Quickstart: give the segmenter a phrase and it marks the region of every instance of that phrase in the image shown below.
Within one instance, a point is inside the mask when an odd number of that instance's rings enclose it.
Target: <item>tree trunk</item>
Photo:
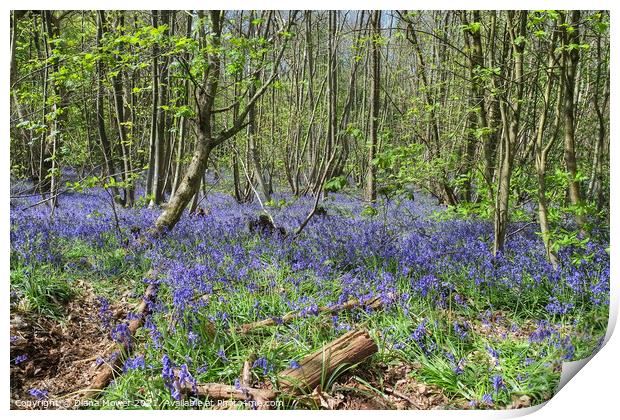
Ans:
[[[527,19],[527,12],[522,11],[518,12],[508,11],[510,22],[510,38],[512,43],[513,61],[513,77],[511,81],[512,85],[510,90],[514,90],[513,97],[509,104],[504,100],[500,106],[500,111],[503,125],[501,151],[501,160],[499,174],[499,182],[494,215],[494,254],[496,255],[503,250],[505,243],[509,214],[510,183],[513,169],[514,151],[519,132],[523,93],[525,82],[523,78],[523,57],[525,42],[520,40],[525,39]]]
[[[562,68],[563,72],[564,92],[563,106],[564,136],[564,158],[569,178],[569,185],[568,190],[570,201],[576,212],[575,221],[581,232],[585,234],[584,227],[585,220],[583,216],[580,212],[581,198],[580,185],[577,179],[577,161],[575,149],[575,122],[574,118],[575,112],[574,108],[575,100],[575,89],[577,66],[579,59],[579,48],[573,48],[569,49],[569,46],[580,42],[578,25],[580,24],[580,10],[573,10],[571,18],[571,22],[565,22],[574,29],[569,32],[566,25],[563,28],[563,63]]]
[[[275,60],[272,72],[253,96],[248,101],[247,105],[234,120],[231,127],[214,136],[213,131],[214,104],[219,85],[221,72],[221,62],[220,53],[223,12],[216,10],[209,11],[211,25],[210,26],[211,34],[207,39],[214,53],[207,53],[208,65],[204,78],[205,89],[200,89],[197,93],[198,123],[198,135],[196,149],[185,174],[176,192],[170,199],[167,206],[155,222],[155,230],[159,233],[172,229],[179,220],[186,206],[199,189],[201,181],[207,166],[209,155],[213,149],[235,135],[247,125],[245,121],[251,109],[259,98],[264,94],[276,77],[278,67],[283,55],[286,44],[286,37],[283,41]],[[288,26],[283,30],[288,31],[295,20],[296,12],[292,12],[289,17]],[[199,12],[201,19],[204,12]]]
[[[105,92],[103,82],[105,75],[104,64],[100,58],[97,62],[97,97],[96,101],[97,123],[97,127],[101,144],[105,167],[107,176],[110,177],[116,181],[116,171],[111,144],[108,138],[105,125],[105,117],[104,104]],[[98,49],[101,49],[101,40],[107,29],[106,17],[104,9],[97,11],[97,36],[96,40]],[[115,198],[119,196],[118,188],[115,186],[111,188]]]
[[[481,37],[481,31],[482,25],[476,29],[471,29],[466,32],[471,37],[470,70],[472,106],[477,111],[470,115],[470,119],[471,133],[467,144],[468,170],[468,178],[465,185],[465,199],[471,202],[471,178],[472,162],[474,155],[476,138],[479,137],[482,141],[482,145],[484,161],[484,166],[483,175],[490,194],[488,198],[492,198],[492,179],[493,175],[492,170],[494,162],[493,155],[493,148],[491,144],[491,137],[489,131],[484,92],[484,88],[480,81],[480,76],[478,72],[484,69],[484,60]],[[473,10],[473,23],[481,23],[480,11]],[[469,26],[466,17],[466,12],[462,12],[463,20],[464,24]]]
[[[152,99],[151,122],[151,126],[149,148],[149,162],[147,178],[146,195],[152,197],[149,206],[154,205],[156,199],[157,189],[156,181],[159,177],[157,170],[157,159],[158,125],[159,103],[159,49],[157,43],[154,43],[152,49],[153,56],[152,61]],[[158,11],[152,10],[152,26],[156,28],[158,25]]]
[[[185,152],[185,148],[188,126],[188,122],[185,115],[181,115],[179,119],[179,126],[178,141],[172,186],[170,195],[174,196],[181,180],[181,172],[183,164],[183,159]],[[189,101],[190,85],[189,80],[186,80],[183,85],[183,93],[181,105],[188,105]],[[187,38],[191,38],[192,24],[193,18],[190,14],[187,18],[186,32],[185,35]],[[185,59],[189,61],[189,53],[185,54]]]
[[[603,66],[604,61],[603,58],[601,40],[602,36],[598,33],[596,42],[597,48],[597,60],[595,90],[593,97],[593,104],[597,116],[598,126],[598,134],[594,149],[592,164],[592,170],[588,190],[588,196],[592,199],[596,201],[598,212],[603,209],[603,174],[603,167],[605,144],[608,132],[606,116],[609,103],[610,90],[609,78],[603,76],[603,70],[609,70]],[[603,93],[602,102],[600,97],[601,87],[601,78],[603,85]]]
[[[278,374],[280,390],[290,394],[300,394],[311,392],[320,384],[330,379],[334,373],[338,374],[343,366],[359,363],[378,351],[378,347],[366,331],[362,330],[354,330],[343,335],[302,360],[297,368],[286,369]]]
[[[546,167],[547,157],[556,136],[559,121],[556,118],[556,123],[552,129],[549,142],[544,143],[544,136],[548,110],[549,110],[552,89],[555,76],[553,70],[555,59],[554,51],[557,36],[555,30],[550,46],[547,68],[547,80],[543,98],[543,108],[539,118],[536,135],[535,149],[536,153],[535,166],[538,182],[537,199],[538,197],[538,212],[540,229],[547,256],[547,258],[556,270],[559,263],[553,247],[548,215],[548,206],[546,194]],[[562,98],[562,89],[560,84],[558,91],[556,117],[559,117],[560,106]]]
[[[134,191],[135,191],[131,177],[132,168],[131,165],[131,159],[129,149],[129,139],[127,133],[127,125],[126,116],[127,114],[125,106],[123,82],[124,74],[124,70],[119,69],[118,74],[112,77],[113,83],[115,112],[121,150],[123,167],[123,179],[125,183],[124,192],[124,203],[128,206],[132,206],[134,202]],[[124,24],[124,18],[123,11],[119,11],[118,27],[123,28]],[[117,56],[117,60],[120,58]]]
[[[373,77],[372,78],[372,90],[370,112],[370,142],[368,152],[365,197],[365,201],[374,202],[376,199],[376,170],[373,161],[375,158],[378,139],[378,124],[380,100],[380,61],[381,11],[374,11],[372,17],[372,26],[373,32],[371,52]]]
[[[251,165],[252,167],[253,177],[258,184],[258,190],[261,196],[260,199],[262,203],[264,203],[271,200],[271,195],[267,183],[266,183],[259,153],[256,143],[256,108],[253,104],[250,108],[248,116],[249,120],[247,131],[247,138]],[[255,76],[250,83],[250,87],[248,90],[248,95],[250,98],[254,96],[256,92],[255,84],[258,80]],[[248,38],[252,39],[255,35],[255,31],[256,25],[251,24],[248,33]],[[250,15],[250,21],[254,20],[253,11]],[[248,70],[251,72],[254,70],[250,69]]]
[[[208,161],[209,155],[215,146],[212,131],[212,113],[215,97],[218,89],[221,69],[219,53],[209,54],[209,67],[205,74],[206,90],[199,90],[197,99],[199,112],[198,121],[198,134],[196,148],[185,174],[175,193],[170,199],[165,209],[155,222],[156,231],[161,232],[172,229],[179,220],[184,210],[194,195],[198,192]],[[215,10],[209,11],[212,35],[210,39],[213,48],[216,52],[220,46],[222,12]]]

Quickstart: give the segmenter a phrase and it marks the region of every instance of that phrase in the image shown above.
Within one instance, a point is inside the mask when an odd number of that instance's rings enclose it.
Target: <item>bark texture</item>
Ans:
[[[354,364],[362,361],[377,352],[378,348],[376,344],[365,330],[354,330],[327,344],[319,350],[303,359],[300,363],[298,368],[290,368],[279,373],[279,379],[280,390],[290,394],[298,394],[311,391],[323,381],[327,380],[342,366]]]

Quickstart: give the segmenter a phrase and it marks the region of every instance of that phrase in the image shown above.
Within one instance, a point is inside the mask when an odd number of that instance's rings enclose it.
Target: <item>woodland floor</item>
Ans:
[[[45,408],[70,409],[79,407],[79,400],[74,397],[75,393],[88,387],[95,375],[100,362],[96,359],[105,357],[116,344],[101,328],[97,318],[98,304],[87,282],[78,284],[85,293],[69,303],[66,308],[66,319],[61,324],[52,320],[40,319],[35,322],[26,322],[20,315],[11,315],[11,336],[16,337],[11,347],[12,359],[18,354],[27,354],[28,360],[21,365],[11,365],[11,409],[25,409],[44,408],[43,406],[18,406],[15,402],[31,400],[29,389],[45,389],[51,394],[60,397],[54,399],[54,404]],[[379,363],[370,370],[364,370],[343,375],[329,394],[317,388],[313,393],[303,398],[300,402],[327,409],[440,409],[448,407],[448,401],[439,388],[417,382],[408,374],[417,367],[403,364],[389,366]],[[116,321],[123,319],[129,311],[128,303],[121,303],[113,306]],[[391,391],[386,393],[378,391],[380,384]]]
[[[29,358],[25,363],[11,366],[11,409],[70,409],[79,408],[81,402],[74,396],[81,390],[87,389],[97,372],[103,358],[117,345],[101,327],[96,314],[100,308],[95,295],[86,281],[77,284],[83,292],[66,306],[65,318],[62,323],[43,318],[26,322],[22,316],[13,314],[11,318],[11,337],[19,337],[11,343],[11,358],[18,354],[26,354]],[[387,365],[382,362],[343,374],[328,393],[319,387],[299,400],[300,405],[333,410],[358,410],[411,409],[418,410],[471,408],[466,405],[459,406],[452,404],[439,387],[415,380],[410,374],[421,367],[419,363],[410,364],[402,363]],[[16,401],[29,401],[31,397],[28,391],[33,388],[46,390],[55,397],[52,405],[16,405]],[[500,322],[479,329],[482,335],[499,337],[506,335],[508,328]],[[123,301],[111,307],[116,321],[124,320],[131,307],[125,293]],[[508,408],[523,408],[530,405],[531,399],[526,396],[516,397]],[[514,336],[528,337],[536,327],[532,325],[530,329],[519,330]],[[495,318],[504,319],[500,312]]]
[[[101,328],[97,315],[99,308],[94,292],[86,280],[75,285],[82,291],[65,306],[65,315],[62,322],[41,317],[26,319],[23,315],[11,314],[10,332],[12,337],[18,337],[11,343],[11,359],[18,354],[26,354],[28,359],[20,365],[11,365],[11,409],[28,407],[16,407],[15,402],[30,400],[32,396],[27,392],[31,389],[45,389],[51,394],[60,397],[55,399],[59,406],[49,408],[72,408],[78,401],[72,396],[75,392],[88,388],[101,361],[97,359],[106,355],[116,345],[107,332]],[[130,305],[124,301],[112,305],[112,310],[116,321],[123,320],[129,311]]]
[[[251,353],[261,357],[251,366],[251,388],[278,390],[278,373],[352,329],[366,328],[379,348],[373,356],[298,396],[278,398],[287,409],[520,409],[552,398],[563,361],[586,357],[599,345],[607,324],[609,262],[605,238],[587,245],[587,255],[576,264],[575,250],[562,255],[562,269],[554,272],[547,263],[536,231],[518,223],[504,258],[492,261],[489,254],[490,223],[453,217],[424,199],[380,206],[372,214],[351,196],[334,195],[325,204],[328,214],[312,221],[298,241],[266,232],[248,233],[246,224],[262,210],[255,204],[236,205],[229,196],[214,192],[205,216],[184,217],[173,233],[165,239],[148,244],[135,240],[134,232],[148,230],[157,214],[156,208],[119,209],[121,242],[102,193],[92,196],[75,194],[64,197],[54,222],[50,223],[44,207],[28,208],[29,200],[11,202],[11,409],[79,408],[79,391],[86,390],[114,353],[121,333],[133,316],[148,283],[158,283],[159,291],[144,326],[135,334],[131,353],[97,401],[111,408],[165,407],[179,398],[166,369],[186,369],[192,382],[234,385]],[[310,201],[284,197],[271,211],[280,225],[291,231],[308,212]],[[279,319],[292,311],[300,315],[289,323],[274,325],[246,335],[235,333],[244,324],[267,319]],[[322,313],[316,309],[353,300],[381,299],[380,309],[360,305],[334,314]],[[245,408],[242,402],[214,408]]]

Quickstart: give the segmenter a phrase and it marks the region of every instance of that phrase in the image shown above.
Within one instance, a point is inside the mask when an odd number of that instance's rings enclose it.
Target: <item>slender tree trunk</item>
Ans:
[[[132,206],[134,201],[134,189],[133,182],[131,178],[131,166],[129,148],[129,141],[127,133],[126,109],[125,105],[123,81],[124,75],[124,71],[121,67],[116,75],[112,77],[116,121],[119,134],[119,139],[122,157],[123,169],[123,180],[125,184],[124,191],[124,203],[128,206]],[[123,29],[124,23],[124,18],[123,11],[119,11],[118,27]],[[120,60],[117,55],[117,60]]]
[[[156,181],[159,177],[157,170],[157,158],[158,147],[157,145],[158,139],[159,90],[159,49],[157,43],[154,43],[152,49],[153,56],[152,61],[152,102],[151,125],[149,149],[149,162],[147,178],[146,195],[151,196],[151,200],[149,206],[155,205],[157,186]],[[158,12],[154,10],[152,13],[152,27],[158,27]]]
[[[257,118],[255,105],[251,105],[248,116],[249,120],[247,131],[247,140],[248,144],[250,161],[254,178],[258,185],[258,190],[261,196],[261,202],[264,203],[271,200],[271,195],[267,184],[264,175],[258,148],[256,142],[256,122]],[[248,95],[251,99],[256,93],[256,89],[255,87],[258,79],[254,77],[250,83],[250,87],[248,91]],[[256,35],[255,31],[256,25],[251,24],[248,33],[248,38],[252,38]],[[250,21],[254,20],[253,11],[250,15]],[[252,73],[252,68],[248,70]]]
[[[577,159],[575,149],[575,86],[576,82],[577,66],[579,59],[579,48],[569,48],[570,45],[579,44],[580,40],[579,31],[578,27],[581,15],[579,10],[573,10],[571,16],[571,22],[565,22],[574,29],[569,32],[565,25],[563,32],[563,64],[562,68],[563,72],[564,92],[563,108],[564,134],[564,158],[569,177],[569,184],[568,191],[571,204],[577,212],[575,216],[575,222],[582,233],[585,233],[584,226],[585,220],[583,216],[580,212],[581,200],[580,184],[577,178]]]
[[[116,170],[112,153],[112,147],[108,137],[105,125],[105,106],[104,102],[105,94],[105,90],[103,84],[103,80],[105,76],[104,64],[101,59],[97,61],[97,96],[96,101],[97,127],[105,164],[106,176],[113,178],[116,182]],[[97,13],[97,38],[96,40],[98,49],[102,48],[101,41],[103,35],[107,30],[106,18],[105,11],[99,10]],[[118,188],[115,186],[111,188],[115,198],[119,197]]]
[[[592,163],[592,169],[588,191],[588,196],[597,202],[597,211],[603,210],[603,167],[605,144],[608,131],[606,115],[609,103],[610,90],[609,78],[602,75],[605,68],[601,42],[602,35],[598,33],[596,42],[597,48],[597,59],[595,89],[593,97],[593,103],[597,118],[598,125],[597,140],[595,144]],[[601,87],[601,80],[604,86],[602,98],[600,97]]]
[[[493,191],[492,187],[493,169],[494,162],[492,140],[488,123],[486,107],[486,102],[479,72],[484,69],[484,60],[481,36],[481,26],[476,29],[472,29],[467,31],[471,38],[470,69],[471,88],[473,101],[472,106],[476,111],[474,114],[470,114],[472,131],[468,144],[467,155],[469,159],[473,159],[474,147],[475,138],[479,137],[482,141],[484,164],[483,175],[489,191],[489,197],[491,200]],[[468,179],[465,188],[465,197],[467,201],[471,201],[471,180]],[[472,24],[476,23],[481,24],[481,20],[480,11],[474,10]],[[469,26],[465,14],[467,12],[463,12],[463,18],[464,24]],[[472,165],[468,165],[470,170]]]
[[[199,125],[196,148],[185,174],[175,193],[170,199],[165,209],[155,222],[156,229],[160,232],[171,229],[175,226],[191,199],[199,190],[202,179],[207,166],[209,156],[214,146],[212,128],[212,112],[216,95],[218,89],[221,70],[221,63],[219,52],[208,55],[209,65],[205,75],[206,90],[199,90],[197,99],[199,112],[198,121]],[[223,12],[216,10],[209,11],[211,27],[210,43],[212,48],[217,51],[221,44],[221,36]]]
[[[514,151],[519,132],[523,93],[525,82],[523,78],[523,57],[525,42],[517,40],[525,39],[527,19],[527,11],[514,12],[508,11],[510,22],[510,38],[512,43],[513,61],[513,74],[511,90],[515,90],[513,99],[509,104],[504,100],[500,106],[500,110],[503,124],[499,178],[499,182],[494,215],[494,254],[496,255],[504,249],[509,216],[510,183],[513,169]]]
[[[373,34],[371,50],[372,65],[372,90],[370,110],[370,141],[368,153],[365,197],[366,201],[373,202],[376,200],[376,194],[375,165],[372,163],[375,158],[378,139],[378,124],[380,100],[380,74],[381,62],[380,64],[381,11],[374,11],[372,17],[372,24]]]
[[[328,12],[329,29],[328,44],[328,60],[327,64],[328,68],[327,99],[327,114],[328,119],[327,130],[327,144],[325,156],[330,155],[333,149],[337,147],[336,141],[338,128],[337,125],[337,105],[338,83],[337,47],[336,30],[337,25],[336,23],[338,11],[333,10]],[[329,179],[332,174],[328,174]]]
[[[181,181],[181,172],[183,164],[183,159],[185,152],[185,147],[188,125],[187,119],[185,115],[181,115],[179,122],[179,131],[176,158],[174,170],[174,174],[170,196],[172,197],[175,193]],[[189,80],[185,80],[183,87],[182,101],[181,105],[188,105],[189,101],[190,84]],[[190,38],[192,29],[192,16],[187,16],[185,37]],[[189,54],[186,54],[184,59],[189,60]]]
[[[535,167],[537,175],[538,185],[537,195],[538,201],[538,213],[540,230],[548,260],[550,261],[554,268],[558,267],[558,259],[553,247],[548,212],[548,205],[546,185],[546,166],[548,154],[554,142],[558,127],[557,123],[552,131],[549,143],[544,143],[544,136],[546,123],[555,76],[553,71],[553,67],[555,60],[554,52],[557,35],[555,30],[550,46],[549,57],[547,67],[547,79],[543,99],[543,108],[539,118],[537,127],[535,148],[536,152]],[[562,98],[562,91],[561,86],[558,89],[556,116],[559,116],[560,106]]]

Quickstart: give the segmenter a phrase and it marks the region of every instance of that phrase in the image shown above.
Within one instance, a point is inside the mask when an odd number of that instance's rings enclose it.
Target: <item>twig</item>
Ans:
[[[520,232],[533,225],[535,225],[538,223],[534,222],[530,222],[526,224],[512,232],[508,233],[506,236],[506,238],[508,238]]]
[[[270,318],[254,322],[241,325],[238,329],[241,334],[246,334],[251,331],[258,328],[273,326],[281,324],[285,324],[302,317],[301,311],[293,311],[285,315],[280,319],[274,318]],[[377,309],[382,306],[383,303],[381,297],[374,297],[361,302],[357,299],[352,299],[342,304],[331,306],[323,306],[318,309],[318,313],[332,313],[350,309],[362,305],[368,306],[373,309]]]
[[[320,198],[327,175],[330,169],[336,154],[335,155],[335,150],[332,154],[320,179],[319,189],[316,193],[315,201],[312,209],[305,219],[295,231],[293,238],[297,238],[315,214],[318,207],[318,203]]]
[[[71,190],[67,188],[55,194],[41,200],[29,206],[22,208],[21,211],[25,211],[31,208],[48,202],[69,191]]]
[[[273,217],[265,207],[257,191],[254,187],[252,182],[250,178],[246,167],[242,159],[238,159],[241,164],[244,174],[245,175],[247,180],[250,187],[254,193],[262,209],[270,220],[273,226],[276,227],[276,225],[275,221]],[[233,145],[233,150],[234,148],[235,152],[239,154],[238,150]]]
[[[252,387],[252,380],[251,369],[254,362],[256,358],[255,354],[251,354],[248,359],[244,362],[241,374],[240,383],[242,387]]]
[[[412,405],[417,409],[420,410],[422,409],[414,400],[390,387],[386,387],[384,388],[386,392],[395,396],[408,402]]]
[[[102,356],[100,355],[95,355],[88,358],[79,360],[76,362],[79,363],[88,362],[96,360],[100,357]],[[104,355],[110,352],[116,345],[115,342],[107,347],[106,348],[103,352]]]

